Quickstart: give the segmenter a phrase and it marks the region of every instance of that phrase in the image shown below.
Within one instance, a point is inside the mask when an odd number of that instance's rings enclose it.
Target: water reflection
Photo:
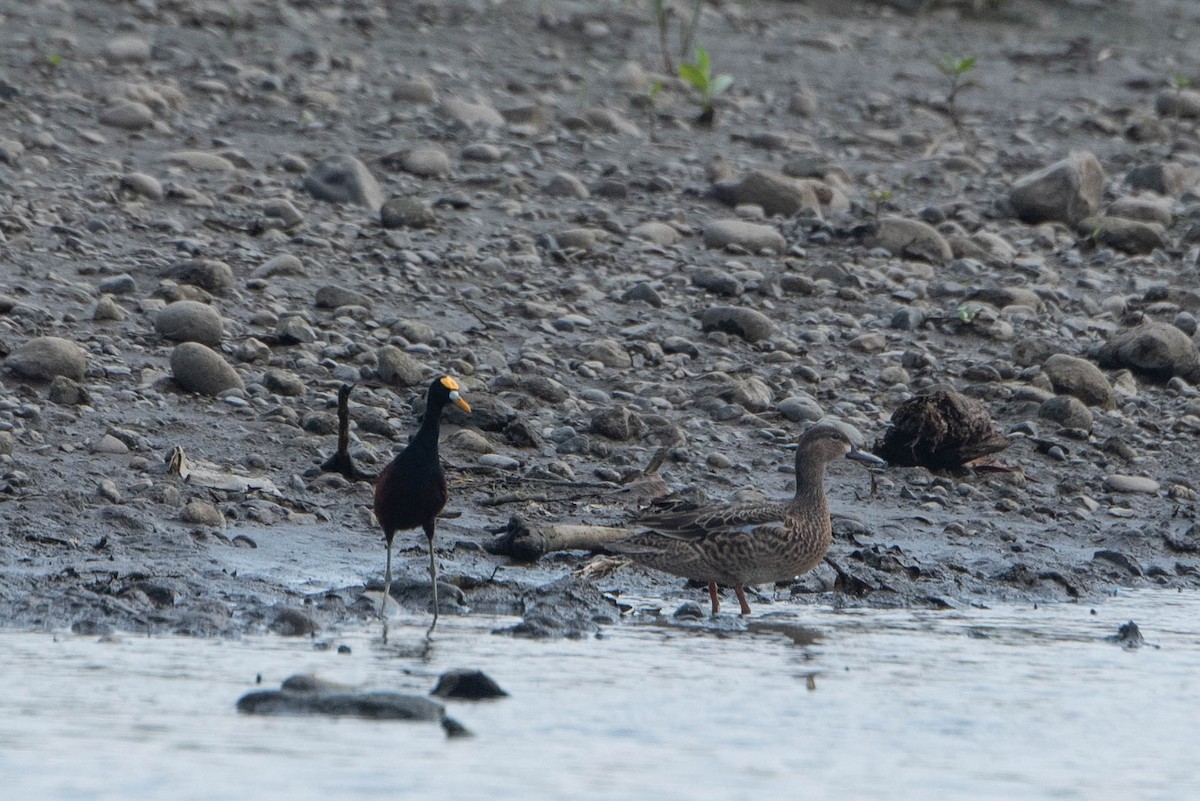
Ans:
[[[381,643],[378,626],[323,634],[319,642],[269,637],[227,641],[127,636],[112,639],[0,631],[0,677],[7,694],[0,722],[0,767],[5,797],[26,799],[198,799],[419,798],[726,799],[760,793],[817,799],[1190,798],[1200,794],[1193,753],[1200,731],[1200,595],[1138,592],[1092,606],[1004,607],[976,611],[828,610],[792,607],[753,618],[742,632],[707,633],[702,624],[621,625],[589,640],[530,641],[490,635],[510,619],[448,617],[427,649],[422,616],[393,620],[389,645]],[[444,669],[481,667],[512,696],[489,704],[450,703],[450,712],[477,735],[468,741],[447,741],[435,724],[238,716],[233,705],[243,693],[305,671],[361,687],[427,693]],[[1153,646],[1127,651],[1104,639],[1132,618]]]

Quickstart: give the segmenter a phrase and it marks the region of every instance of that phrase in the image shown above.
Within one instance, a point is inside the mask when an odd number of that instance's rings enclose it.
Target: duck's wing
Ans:
[[[732,533],[737,531],[750,532],[757,527],[782,521],[786,511],[786,504],[777,502],[756,502],[713,507],[680,510],[644,515],[637,519],[637,525],[654,531],[665,537],[686,539],[703,538],[718,532]]]

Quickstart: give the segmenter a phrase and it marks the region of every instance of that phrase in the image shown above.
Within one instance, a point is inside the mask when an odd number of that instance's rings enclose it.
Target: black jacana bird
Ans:
[[[429,629],[431,633],[438,619],[437,573],[434,549],[436,519],[448,500],[447,484],[439,455],[439,441],[440,420],[444,407],[451,402],[469,413],[471,406],[461,397],[459,383],[449,375],[434,381],[429,387],[424,415],[419,429],[406,447],[380,473],[375,487],[374,512],[385,534],[387,553],[384,593],[381,613],[386,617],[387,604],[390,598],[392,544],[396,531],[421,527],[428,538],[433,606],[433,621]]]

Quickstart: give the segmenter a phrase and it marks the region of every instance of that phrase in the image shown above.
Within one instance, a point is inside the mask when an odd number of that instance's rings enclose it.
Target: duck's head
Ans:
[[[859,449],[844,429],[839,426],[826,423],[821,423],[810,428],[800,437],[796,456],[797,464],[804,462],[824,464],[843,457],[852,459],[876,466],[884,466],[886,462],[873,454]]]
[[[440,411],[446,404],[451,402],[468,413],[472,411],[467,401],[461,397],[459,383],[452,377],[447,375],[437,379],[430,385],[427,396],[427,408],[434,409]]]

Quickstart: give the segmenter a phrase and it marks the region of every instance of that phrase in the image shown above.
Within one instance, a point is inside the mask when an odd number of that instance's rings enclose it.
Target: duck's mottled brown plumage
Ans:
[[[791,500],[783,502],[764,502],[666,512],[643,517],[637,522],[650,530],[614,543],[610,549],[628,555],[641,564],[686,578],[709,583],[714,613],[718,610],[716,584],[734,586],[744,615],[750,611],[744,596],[745,585],[788,580],[810,570],[820,562],[832,542],[832,532],[823,482],[826,463],[845,456],[881,463],[876,457],[858,451],[840,429],[832,426],[816,426],[801,436],[796,453],[796,492]]]

